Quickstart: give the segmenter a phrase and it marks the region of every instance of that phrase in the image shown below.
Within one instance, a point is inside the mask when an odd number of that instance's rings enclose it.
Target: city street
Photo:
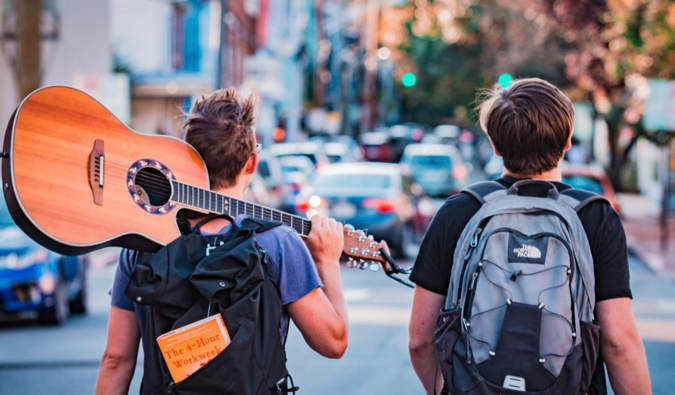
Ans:
[[[297,329],[291,332],[287,343],[288,367],[301,394],[419,394],[422,390],[412,369],[407,352],[407,327],[413,291],[389,279],[382,273],[343,268],[343,283],[350,310],[350,342],[348,350],[341,360],[331,360],[320,357],[306,346]],[[89,276],[89,313],[85,316],[72,316],[63,327],[41,327],[28,320],[2,325],[0,332],[0,394],[84,394],[93,393],[99,361],[105,342],[109,298],[107,294],[114,272],[114,265],[90,269]],[[654,390],[654,394],[668,394],[675,385],[675,378],[671,374],[675,366],[672,356],[675,352],[675,278],[656,275],[632,259],[632,282],[635,298],[633,306],[647,351]],[[130,393],[138,393],[142,368],[141,356]],[[407,266],[411,262],[399,262]]]

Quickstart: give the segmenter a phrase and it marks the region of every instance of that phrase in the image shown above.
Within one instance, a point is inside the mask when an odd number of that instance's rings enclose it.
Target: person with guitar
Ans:
[[[343,225],[332,219],[318,215],[311,218],[311,230],[303,242],[295,230],[287,226],[279,226],[257,235],[258,244],[266,250],[275,265],[283,307],[282,321],[279,326],[283,340],[288,330],[289,318],[293,320],[310,347],[323,356],[331,358],[341,358],[346,349],[348,340],[348,321],[346,304],[342,289],[339,261],[343,246]],[[258,163],[258,149],[253,128],[255,104],[253,98],[241,99],[235,91],[221,89],[197,101],[187,117],[185,125],[185,141],[195,148],[205,162],[208,172],[211,190],[241,200]],[[111,304],[107,340],[96,385],[96,394],[127,394],[134,371],[139,345],[145,325],[147,307],[136,303],[125,296],[124,291],[135,265],[149,258],[151,253],[122,249],[111,292]],[[201,231],[208,234],[225,233],[231,225],[226,218],[216,218],[203,225]],[[204,216],[199,214],[187,218],[193,227]],[[243,220],[244,214],[233,218],[238,223]]]

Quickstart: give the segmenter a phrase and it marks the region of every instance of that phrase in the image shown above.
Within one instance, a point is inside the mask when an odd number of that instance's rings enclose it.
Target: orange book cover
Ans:
[[[221,352],[231,341],[229,334],[220,314],[216,314],[166,333],[158,337],[157,341],[173,379],[177,383],[189,376]]]

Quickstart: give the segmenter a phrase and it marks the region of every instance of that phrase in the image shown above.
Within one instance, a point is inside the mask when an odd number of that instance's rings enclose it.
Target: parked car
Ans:
[[[392,162],[399,162],[402,156],[404,150],[409,144],[420,142],[424,137],[426,129],[426,126],[413,123],[406,123],[392,126],[388,129],[389,137],[389,141],[392,151]]]
[[[372,132],[362,134],[360,138],[362,147],[364,152],[364,159],[368,161],[379,162],[391,162],[393,159],[393,152],[392,147],[389,141],[389,133],[385,130],[377,130]]]
[[[364,154],[363,149],[354,138],[348,135],[323,135],[321,136],[316,136],[309,139],[310,142],[317,142],[323,144],[327,156],[331,163],[342,161],[362,161],[364,158]],[[348,152],[345,153],[345,145]]]
[[[460,191],[466,184],[467,171],[461,156],[455,146],[441,144],[424,144],[409,144],[405,149],[401,161],[405,171],[407,171],[414,182],[420,185],[427,195],[437,197],[446,197]]]
[[[86,256],[61,256],[39,245],[22,232],[14,222],[6,206],[4,195],[0,194],[0,312],[12,315],[28,312],[37,312],[40,322],[47,324],[62,324],[70,313],[86,313],[86,280],[87,260]]]
[[[346,162],[353,162],[358,161],[354,153],[354,150],[350,149],[345,143],[339,142],[326,142],[324,145],[324,149],[328,158],[331,163]]]
[[[353,225],[357,229],[366,229],[376,240],[385,239],[395,255],[399,257],[409,254],[414,242],[421,240],[434,212],[420,212],[418,203],[426,197],[414,193],[418,190],[401,173],[399,165],[387,163],[337,163],[323,167],[306,187],[302,189],[296,200],[296,214],[309,216],[318,213],[332,217],[341,222]],[[429,207],[423,203],[421,207]]]
[[[263,193],[261,192],[258,193],[260,199],[266,201],[259,204],[275,209],[284,210],[288,208],[284,203],[284,198],[289,192],[288,188],[285,186],[283,173],[281,169],[281,165],[277,157],[271,154],[268,149],[263,149],[259,154],[259,163],[256,172],[261,178],[267,190],[266,197],[262,197]]]
[[[282,173],[285,186],[284,202],[285,210],[290,213],[295,213],[295,199],[300,191],[307,183],[310,177],[312,177],[316,170],[310,159],[304,156],[286,156],[278,158]]]
[[[315,142],[301,142],[299,143],[280,143],[272,145],[269,149],[269,152],[276,157],[295,156],[304,156],[310,159],[317,169],[324,165],[330,163],[321,143]]]
[[[443,124],[435,127],[431,136],[435,136],[439,141],[437,142],[444,144],[452,144],[457,145],[459,139],[460,133],[460,129],[457,125],[453,125]]]
[[[598,166],[594,165],[571,165],[564,162],[561,167],[562,175],[562,181],[576,188],[587,190],[604,196],[615,210],[619,213],[619,207],[615,197],[615,193],[613,187],[609,178],[604,170]]]

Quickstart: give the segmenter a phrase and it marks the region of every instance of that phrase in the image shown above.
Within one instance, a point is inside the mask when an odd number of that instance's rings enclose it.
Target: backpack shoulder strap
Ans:
[[[558,200],[561,202],[566,204],[572,208],[578,213],[582,209],[589,204],[595,201],[603,201],[608,204],[610,203],[606,198],[602,196],[592,192],[580,189],[574,188],[570,188],[560,192]]]
[[[261,233],[279,226],[282,224],[277,221],[266,220],[248,217],[243,220],[241,224],[240,229],[252,230],[256,233]]]
[[[472,185],[463,189],[462,192],[466,193],[472,196],[476,199],[482,204],[484,204],[496,198],[505,194],[508,189],[497,181],[482,181],[484,182],[479,182]]]

